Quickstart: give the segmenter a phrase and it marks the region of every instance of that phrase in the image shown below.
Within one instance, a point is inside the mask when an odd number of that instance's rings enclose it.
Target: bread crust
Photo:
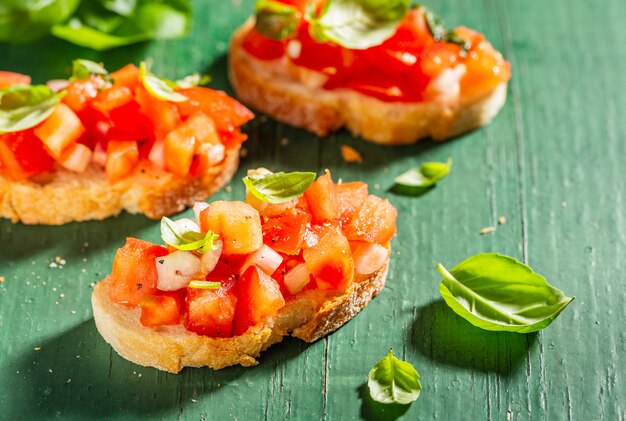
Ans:
[[[226,149],[224,161],[210,168],[202,177],[181,177],[140,165],[132,175],[117,183],[112,185],[107,182],[104,169],[92,163],[85,172],[79,174],[60,168],[37,178],[23,181],[12,181],[0,175],[0,217],[8,218],[15,222],[30,224],[58,225],[74,221],[99,220],[119,214],[123,210],[132,213],[142,213],[152,219],[156,219],[179,212],[192,205],[195,201],[204,200],[229,182],[238,168],[240,147]]]
[[[229,338],[211,338],[188,331],[181,325],[152,328],[144,326],[139,322],[140,312],[139,307],[128,307],[110,302],[108,292],[110,277],[106,278],[95,286],[92,296],[92,305],[96,327],[105,340],[124,358],[142,366],[149,366],[177,374],[184,366],[199,367],[203,365],[217,370],[232,365],[255,366],[260,353],[289,334],[311,343],[337,329],[353,317],[375,296],[381,291],[385,283],[389,259],[379,270],[368,276],[357,275],[352,285],[343,293],[315,290],[306,290],[290,298],[277,314],[258,325],[251,327],[242,335]]]
[[[418,103],[397,103],[385,102],[349,89],[326,90],[308,86],[282,72],[276,72],[271,68],[282,67],[282,63],[275,61],[271,64],[254,58],[243,49],[242,41],[255,22],[251,19],[234,33],[230,46],[229,61],[229,76],[237,96],[241,101],[282,122],[303,128],[323,137],[345,126],[353,134],[376,143],[390,145],[409,144],[425,138],[445,140],[489,123],[506,102],[507,83],[502,83],[484,94],[473,98],[462,98],[452,103],[445,101],[434,101]]]

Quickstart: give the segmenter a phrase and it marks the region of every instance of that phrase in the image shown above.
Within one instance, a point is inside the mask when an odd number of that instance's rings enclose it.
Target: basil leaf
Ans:
[[[210,231],[206,233],[198,232],[182,228],[177,223],[166,217],[161,218],[161,237],[165,243],[179,250],[194,251],[201,253],[205,253],[214,249],[214,242],[219,236]]]
[[[304,192],[315,180],[316,174],[312,172],[294,172],[288,173],[281,172],[277,173],[247,176],[243,178],[243,182],[254,196],[263,201],[276,204],[279,203],[284,203],[301,196]]]
[[[149,71],[145,62],[140,62],[140,71],[139,78],[146,90],[157,99],[173,102],[184,102],[188,100],[187,97],[174,91],[176,84],[168,80],[159,78]]]
[[[6,42],[20,44],[31,42],[48,33],[53,25],[65,21],[75,12],[81,1],[79,0],[48,0],[44,1],[24,0],[2,0],[0,3],[0,42]]]
[[[301,18],[300,12],[294,7],[274,1],[260,1],[256,3],[255,29],[266,37],[278,41],[295,35],[297,29]]]
[[[424,10],[424,16],[429,30],[436,42],[445,42],[458,45],[462,48],[461,55],[464,56],[471,47],[471,43],[464,40],[457,34],[453,31],[449,31],[445,26],[443,20],[431,10],[423,6],[419,6]]]
[[[311,23],[310,30],[312,36],[320,42],[330,41],[350,49],[365,49],[381,44],[393,35],[409,8],[409,0],[329,0],[319,16],[308,14],[307,19]]]
[[[63,97],[64,93],[55,94],[50,88],[45,85],[16,85],[0,91],[0,133],[13,132],[21,131],[35,126],[50,116],[54,110],[54,108],[59,101]]]
[[[452,164],[452,160],[448,159],[447,163],[435,162],[428,162],[424,163],[418,168],[411,169],[395,178],[395,183],[399,186],[407,188],[407,192],[410,193],[412,189],[422,189],[431,187],[444,177],[447,176],[450,171]]]
[[[208,289],[215,290],[220,288],[221,284],[220,282],[202,281],[192,281],[187,285],[191,288],[198,289]]]
[[[442,265],[438,263],[437,268],[444,277],[440,285],[440,292],[446,303],[452,310],[475,326],[486,330],[525,333],[538,331],[549,325],[574,298],[566,297],[562,291],[549,285],[543,277],[537,274],[528,266],[511,257],[495,253],[486,253],[476,255],[465,260],[448,272]]]
[[[77,59],[72,62],[72,79],[78,79],[83,80],[87,79],[92,75],[99,75],[105,77],[109,75],[108,71],[104,68],[102,64],[94,62],[89,60],[83,59]]]
[[[370,390],[370,395],[375,401],[386,404],[394,403],[401,404],[408,404],[418,399],[421,390],[421,386],[418,373],[412,365],[395,357],[390,349],[387,356],[382,359],[373,366],[368,377],[368,386]]]

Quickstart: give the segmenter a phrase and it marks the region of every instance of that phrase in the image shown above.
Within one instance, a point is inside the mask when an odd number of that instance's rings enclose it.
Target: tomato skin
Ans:
[[[354,273],[354,263],[351,254],[350,245],[348,241],[341,233],[334,229],[326,232],[315,245],[303,251],[304,260],[309,270],[314,276],[318,288],[324,290],[335,290],[344,291],[352,284]]]
[[[215,201],[200,213],[199,218],[200,227],[203,232],[212,231],[220,236],[223,242],[223,248],[222,253],[225,255],[239,255],[248,254],[256,251],[263,246],[263,237],[260,217],[258,211],[248,204],[244,202],[236,201]]]
[[[222,273],[221,275],[212,274],[207,280],[221,282],[220,288],[216,290],[210,290],[187,288],[185,326],[187,330],[194,332],[200,335],[211,337],[232,337],[233,321],[237,300],[235,288],[235,279],[233,274]],[[228,269],[222,263],[222,267],[216,267],[216,272],[223,272]]]
[[[355,214],[343,231],[345,236],[350,240],[367,241],[384,245],[396,234],[396,225],[397,211],[394,206],[390,204],[388,200],[372,195],[368,195],[359,209]]]
[[[53,112],[49,117],[34,128],[34,133],[43,143],[50,155],[55,158],[59,158],[66,148],[77,141],[84,133],[85,129],[80,119],[72,110],[72,109],[63,103],[59,103],[55,107]]]
[[[11,86],[18,85],[31,85],[31,80],[30,76],[24,75],[19,73],[4,71],[0,71],[0,90],[5,89]]]
[[[150,121],[154,129],[156,139],[163,139],[168,133],[176,128],[181,124],[182,120],[176,104],[168,101],[163,101],[153,97],[142,85],[138,85],[135,89],[135,98],[140,107],[142,112]]]
[[[326,170],[325,174],[321,176],[305,191],[304,195],[308,203],[314,221],[322,222],[329,221],[335,221],[339,216],[339,205],[336,194],[335,185],[328,170]]]
[[[245,35],[242,45],[244,49],[255,57],[260,60],[272,60],[281,58],[285,52],[285,45],[280,41],[276,41],[265,37],[253,28]]]
[[[263,240],[265,244],[277,251],[290,255],[298,255],[301,251],[307,226],[311,219],[310,215],[304,212],[292,209],[279,217],[268,218],[263,225]]]
[[[85,109],[94,97],[95,98],[100,90],[105,87],[106,83],[105,81],[98,77],[93,76],[88,79],[72,81],[65,90],[67,94],[63,97],[62,102],[69,106],[74,112],[79,112]]]
[[[114,82],[114,86],[123,86],[133,90],[139,82],[139,68],[133,64],[129,64],[115,71],[110,73],[110,75]]]
[[[344,225],[349,222],[354,214],[361,206],[368,194],[368,187],[366,183],[360,182],[350,182],[346,183],[341,183],[336,185],[335,189],[339,206],[340,220],[343,226]]]
[[[24,180],[34,175],[42,173],[51,170],[54,165],[54,160],[46,151],[40,139],[35,136],[32,129],[22,131],[13,133],[0,134],[0,157],[1,171],[14,181]]]
[[[134,169],[139,159],[139,153],[137,143],[133,141],[109,141],[107,145],[107,156],[105,170],[108,182],[114,184],[129,175]]]
[[[246,332],[250,326],[254,326],[265,319],[274,315],[284,306],[285,301],[280,291],[280,287],[276,281],[270,276],[266,274],[254,265],[246,270],[241,278],[237,281],[238,297],[233,324],[233,331],[234,335],[240,335]]]
[[[180,321],[180,309],[177,300],[172,296],[164,294],[160,295],[144,295],[139,301],[139,305],[141,309],[140,322],[143,326],[177,325]]]
[[[137,306],[144,295],[153,295],[157,292],[156,288],[157,276],[155,258],[167,255],[167,249],[163,247],[141,240],[129,237],[123,247],[118,250],[115,257],[109,281],[110,281],[109,294],[111,300],[116,303],[132,306]]]
[[[253,118],[254,114],[250,110],[233,98],[227,95],[225,92],[203,87],[193,87],[176,90],[176,91],[190,99],[184,102],[176,103],[181,116],[186,118],[200,111],[213,120],[218,131],[223,132],[232,132]]]
[[[166,166],[169,171],[180,176],[185,176],[189,174],[192,162],[200,144],[204,143],[215,144],[219,144],[220,142],[213,120],[201,112],[196,112],[176,128],[167,134],[164,141]]]
[[[142,141],[154,139],[154,129],[150,120],[142,113],[139,104],[135,101],[131,101],[124,105],[114,109],[109,112],[109,119],[111,126],[106,133],[106,138],[112,140],[129,140]]]
[[[133,94],[131,90],[124,86],[112,86],[99,92],[93,100],[92,102],[92,106],[103,113],[107,114],[114,109],[121,107],[133,101]]]

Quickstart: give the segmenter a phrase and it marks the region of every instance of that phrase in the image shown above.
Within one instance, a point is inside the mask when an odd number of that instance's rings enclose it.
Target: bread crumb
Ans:
[[[494,232],[496,229],[497,228],[493,226],[489,226],[481,229],[479,233],[482,235],[488,234]]]
[[[498,224],[500,225],[504,225],[506,222],[506,217],[504,216],[500,216],[498,219]]]
[[[197,400],[192,398],[193,399],[190,399],[192,403],[197,403]]]
[[[41,347],[36,347],[32,349],[35,351],[41,351]]]
[[[92,288],[96,287],[95,286],[95,282],[92,282],[88,285]]]
[[[232,192],[232,187],[229,185],[225,187],[225,191],[228,193]]]
[[[376,183],[377,184],[373,184],[375,185],[373,186],[375,190],[379,190],[380,188],[380,184]]]
[[[76,310],[71,310],[70,313],[72,314],[76,314]]]
[[[248,153],[248,150],[245,148],[241,148],[239,154],[241,158],[243,158],[247,157]]]
[[[343,160],[347,163],[357,163],[359,164],[363,162],[363,159],[360,153],[355,149],[347,145],[341,145],[341,153]]]
[[[287,146],[289,143],[289,139],[285,137],[284,137],[280,140],[280,144],[283,146]]]
[[[52,373],[53,371],[50,367],[48,370],[49,373]]]
[[[4,276],[0,276],[0,283],[1,283],[5,282],[6,278]]]

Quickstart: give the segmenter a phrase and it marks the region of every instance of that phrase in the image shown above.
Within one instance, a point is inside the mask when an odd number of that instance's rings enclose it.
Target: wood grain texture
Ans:
[[[130,235],[158,242],[158,226],[144,217],[125,215],[110,220],[53,227],[31,227],[0,221],[0,331],[0,419],[258,419],[325,419],[556,420],[626,420],[626,308],[625,304],[626,204],[626,106],[625,3],[621,0],[607,0],[593,6],[583,0],[525,1],[477,0],[427,1],[451,24],[463,24],[483,31],[513,64],[508,104],[490,126],[444,144],[428,142],[409,147],[386,148],[361,142],[342,132],[323,141],[307,133],[260,117],[248,125],[247,155],[235,180],[249,168],[261,165],[278,170],[331,168],[336,179],[368,181],[372,192],[389,198],[399,211],[399,233],[395,240],[387,287],[360,315],[329,337],[309,345],[290,338],[262,355],[259,365],[253,368],[187,369],[176,376],[133,365],[117,356],[96,332],[89,305],[90,285],[109,272],[116,248]],[[524,260],[553,284],[577,298],[553,324],[541,333],[525,335],[487,332],[472,327],[449,310],[438,295],[439,276],[433,266],[440,261],[449,267],[480,251],[498,251]],[[105,61],[110,69],[151,56],[157,72],[174,78],[198,70],[212,73],[214,87],[229,90],[224,56],[230,33],[253,11],[252,1],[196,1],[194,30],[187,39],[144,44],[100,54],[48,38],[27,47],[0,45],[0,69],[30,73],[36,82],[67,76],[71,59],[79,57]],[[417,367],[424,387],[420,399],[408,407],[381,406],[370,401],[365,383],[368,371],[390,348]],[[389,190],[394,176],[429,159],[443,161],[450,157],[454,160],[452,172],[439,186],[418,198],[397,196]],[[366,161],[360,165],[343,163],[338,152],[343,143],[358,149]],[[234,180],[231,191],[217,194],[216,199],[243,198],[243,185]],[[50,267],[57,255],[67,261],[63,268]],[[478,233],[485,226],[497,226],[495,233],[482,236]],[[506,216],[506,225],[496,225],[499,216]]]

